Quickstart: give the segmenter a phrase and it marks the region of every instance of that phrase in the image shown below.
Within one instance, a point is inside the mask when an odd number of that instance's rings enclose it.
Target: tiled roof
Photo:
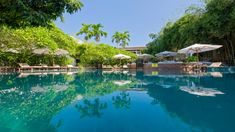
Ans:
[[[131,46],[129,47],[121,48],[119,49],[128,50],[132,50],[130,51],[135,50],[142,50],[146,48],[146,46],[132,46],[134,47]]]

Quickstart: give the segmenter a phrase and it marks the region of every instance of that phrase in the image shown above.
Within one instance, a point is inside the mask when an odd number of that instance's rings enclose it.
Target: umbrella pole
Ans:
[[[54,66],[54,55],[52,55],[52,66]]]
[[[199,62],[199,53],[197,51],[197,62]]]
[[[196,72],[201,72],[201,68],[199,62],[199,54],[198,50],[196,51],[197,55],[197,59]]]

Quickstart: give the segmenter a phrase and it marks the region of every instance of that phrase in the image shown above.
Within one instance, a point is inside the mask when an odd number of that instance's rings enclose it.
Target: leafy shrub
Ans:
[[[41,63],[49,65],[55,64],[64,65],[72,63],[74,61],[70,59],[72,58],[62,57],[54,57],[51,55],[36,55],[32,53],[33,49],[42,48],[47,48],[53,52],[58,48],[63,49],[69,51],[70,56],[75,56],[76,52],[76,48],[75,48],[78,43],[71,37],[62,32],[61,30],[52,24],[53,25],[49,28],[43,27],[33,27],[19,28],[13,29],[6,26],[1,26],[0,29],[0,37],[1,35],[0,44],[0,66],[17,66],[17,63],[27,63],[30,65],[36,65]],[[12,49],[17,51],[20,53],[17,53],[5,52],[10,49]]]
[[[106,44],[98,44],[89,43],[91,44],[86,43],[88,44],[82,44],[77,47],[78,58],[80,58],[81,62],[81,64],[85,65],[89,65],[96,66],[100,64],[101,65],[122,65],[133,61],[137,58],[136,55],[130,52],[118,49]],[[131,59],[129,60],[117,60],[112,57],[118,54],[123,54],[131,57]]]
[[[199,61],[198,57],[196,56],[189,56],[188,58],[187,56],[186,62],[195,62]]]

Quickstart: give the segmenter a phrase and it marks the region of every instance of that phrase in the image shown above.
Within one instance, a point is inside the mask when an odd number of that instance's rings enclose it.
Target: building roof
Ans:
[[[128,46],[130,47],[121,48],[119,49],[131,51],[138,50],[143,50],[147,47],[145,46]]]

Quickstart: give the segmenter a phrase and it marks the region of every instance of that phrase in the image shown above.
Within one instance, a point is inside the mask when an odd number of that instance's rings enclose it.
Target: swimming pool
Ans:
[[[138,71],[111,72],[107,71],[87,71],[76,73],[64,73],[22,74],[14,73],[10,74],[0,75],[0,132],[11,131],[57,131],[62,132],[66,131],[87,132],[154,132],[158,131],[167,132],[181,132],[200,131],[219,132],[223,131],[230,132],[235,132],[235,125],[234,121],[235,117],[235,73],[226,73],[214,72],[201,75],[160,75],[155,71],[148,72]]]
[[[208,68],[208,72],[221,72],[226,73],[224,72],[231,73],[235,73],[235,67],[228,67],[224,66],[226,67],[210,67]]]

